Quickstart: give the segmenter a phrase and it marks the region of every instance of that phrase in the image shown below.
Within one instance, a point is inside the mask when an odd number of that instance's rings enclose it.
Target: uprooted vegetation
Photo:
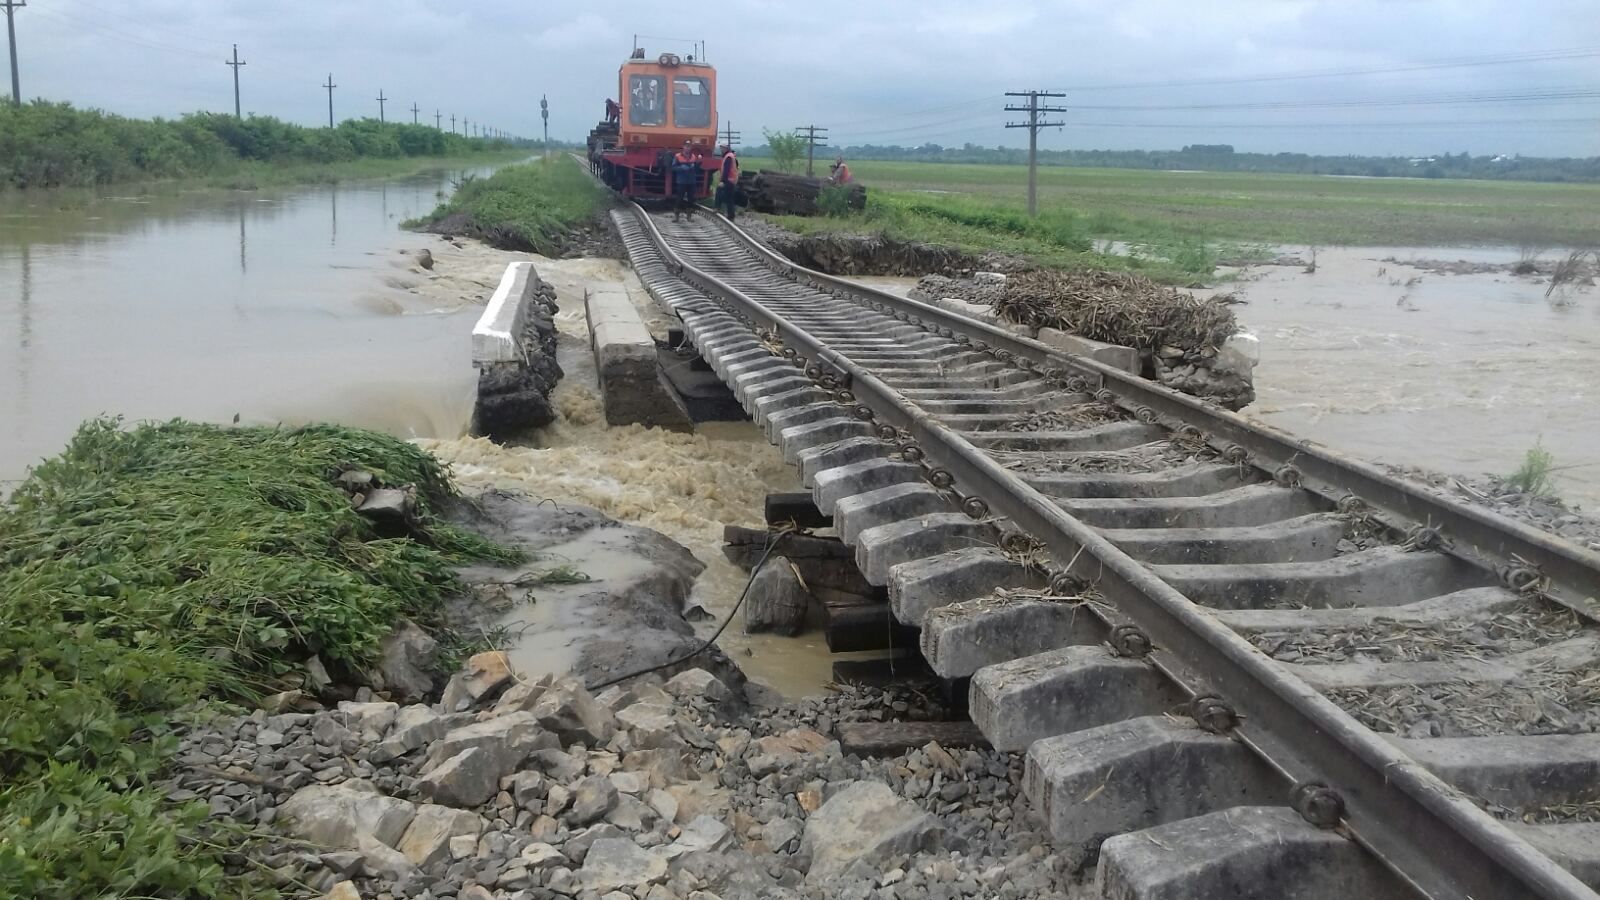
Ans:
[[[298,662],[315,653],[336,673],[367,665],[398,617],[429,621],[458,584],[452,565],[470,558],[507,558],[511,554],[431,516],[453,493],[442,466],[430,456],[399,439],[345,427],[225,428],[177,421],[125,430],[114,420],[85,423],[63,454],[38,466],[0,510],[0,692],[6,712],[0,724],[0,896],[114,896],[271,897],[250,875],[229,872],[222,861],[236,839],[207,824],[204,805],[170,803],[152,783],[175,747],[174,728],[198,700],[247,698],[298,679]],[[381,485],[407,486],[415,502],[413,515],[384,529],[357,511],[337,478],[357,469]]]
[[[1197,350],[1216,350],[1238,331],[1237,319],[1225,299],[1202,299],[1135,274],[1104,271],[1071,272],[1036,270],[1009,276],[993,306],[1007,320],[1034,328],[1054,328],[1095,340],[1151,351],[1164,345]]]
[[[538,253],[553,257],[568,249],[579,235],[589,230],[606,207],[606,192],[569,158],[557,157],[506,167],[485,179],[464,179],[451,197],[426,216],[405,223],[406,228],[451,236],[460,235],[480,240],[498,249]]]

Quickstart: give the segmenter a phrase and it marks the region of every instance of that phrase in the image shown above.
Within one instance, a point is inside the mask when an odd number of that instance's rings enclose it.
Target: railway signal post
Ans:
[[[1007,123],[1006,128],[1027,128],[1029,133],[1028,178],[1028,214],[1031,218],[1037,215],[1036,192],[1037,139],[1040,129],[1051,127],[1064,127],[1064,122],[1058,121],[1053,122],[1040,120],[1042,114],[1067,112],[1064,106],[1040,105],[1040,98],[1063,98],[1065,93],[1036,91],[1006,92],[1007,97],[1027,97],[1027,105],[1009,104],[1005,107],[1006,111],[1029,113],[1028,122]]]

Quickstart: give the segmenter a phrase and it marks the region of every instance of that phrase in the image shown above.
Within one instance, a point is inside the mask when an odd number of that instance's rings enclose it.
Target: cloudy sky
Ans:
[[[31,0],[16,15],[24,94],[142,116],[232,109],[231,79],[223,58],[239,43],[244,110],[314,125],[327,117],[323,80],[332,73],[338,117],[377,115],[380,88],[389,99],[389,117],[455,115],[524,135],[537,135],[539,94],[550,95],[552,136],[577,140],[593,125],[637,34],[704,40],[719,71],[721,116],[753,143],[761,131],[813,122],[831,127],[836,143],[1020,144],[1025,132],[1005,130],[1004,91],[1043,88],[1065,91],[1066,128],[1041,137],[1043,147],[1168,149],[1189,143],[1232,143],[1241,150],[1406,154],[1443,152],[1600,156],[1600,19],[1595,0],[1073,0],[946,2],[942,0],[860,0],[550,3],[504,0],[137,0]],[[649,52],[690,52],[687,42],[641,37]]]

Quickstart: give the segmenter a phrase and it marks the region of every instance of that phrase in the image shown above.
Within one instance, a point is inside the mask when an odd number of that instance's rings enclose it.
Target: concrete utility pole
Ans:
[[[732,129],[730,120],[722,135],[722,142],[732,147],[736,147],[740,141],[741,132],[737,132]]]
[[[247,64],[239,59],[237,44],[233,44],[232,60],[225,60],[225,64],[231,67],[233,71],[233,82],[235,98],[235,109],[236,119],[242,119],[240,99],[239,68]]]
[[[333,90],[338,86],[332,82],[332,77],[330,72],[326,83],[322,86],[327,90],[328,96],[328,117],[330,129],[334,128],[333,97]]]
[[[0,5],[4,6],[7,18],[12,99],[15,105],[21,106],[21,98],[16,38],[14,21],[15,9],[26,7],[26,0],[0,0]]]
[[[383,91],[380,87],[380,93],[376,99],[379,103],[380,107],[380,123],[385,122],[385,110],[384,105],[387,99],[384,95]]]
[[[1005,111],[1026,112],[1030,115],[1027,122],[1006,124],[1006,128],[1027,128],[1029,132],[1028,183],[1028,216],[1033,217],[1037,215],[1036,191],[1037,137],[1041,128],[1064,127],[1064,122],[1041,121],[1040,115],[1044,113],[1064,113],[1068,110],[1062,106],[1041,106],[1038,101],[1042,98],[1063,98],[1065,93],[1037,91],[1007,92],[1006,97],[1028,97],[1027,105],[1008,104]]]
[[[418,105],[414,102],[411,110],[413,113],[413,125],[419,124],[418,119],[419,109]]]
[[[436,130],[442,131],[442,113],[436,109],[435,117],[436,121]]]
[[[811,125],[796,127],[796,133],[806,133],[808,143],[807,158],[807,168],[806,173],[809,178],[813,176],[814,151],[820,140],[825,146],[827,128]]]

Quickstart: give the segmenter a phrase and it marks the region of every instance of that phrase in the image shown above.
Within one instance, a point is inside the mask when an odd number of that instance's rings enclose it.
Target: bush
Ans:
[[[767,143],[770,155],[779,171],[791,172],[807,149],[808,139],[794,132],[774,132],[763,129],[763,134]]]
[[[381,123],[371,119],[347,120],[334,129],[301,127],[269,117],[252,116],[242,120],[221,113],[193,113],[177,121],[129,119],[95,110],[78,110],[68,104],[38,101],[19,107],[0,103],[0,185],[21,189],[100,185],[143,178],[183,178],[222,172],[243,162],[280,164],[341,162],[353,159],[459,155],[510,146],[506,142],[466,138],[421,125]]]
[[[123,431],[113,419],[85,423],[63,454],[36,467],[0,513],[0,740],[0,897],[249,896],[248,885],[224,877],[219,858],[225,847],[202,831],[205,808],[169,805],[150,781],[171,752],[175,712],[205,697],[243,698],[275,683],[312,653],[347,672],[369,661],[398,617],[431,618],[456,584],[452,563],[469,558],[509,555],[478,538],[430,519],[427,510],[452,494],[443,468],[408,442],[369,432],[325,425],[295,429],[215,427],[178,421]],[[409,537],[381,537],[333,480],[349,466],[365,468],[387,484],[416,484],[423,521]]]
[[[850,188],[845,185],[824,185],[819,192],[816,201],[817,207],[824,215],[832,217],[846,217],[852,212],[850,204]]]
[[[585,171],[566,157],[554,157],[502,168],[488,178],[464,180],[453,195],[425,218],[405,223],[406,227],[424,230],[439,230],[476,237],[498,248],[553,255],[561,252],[574,229],[585,225],[605,206],[606,194]]]

